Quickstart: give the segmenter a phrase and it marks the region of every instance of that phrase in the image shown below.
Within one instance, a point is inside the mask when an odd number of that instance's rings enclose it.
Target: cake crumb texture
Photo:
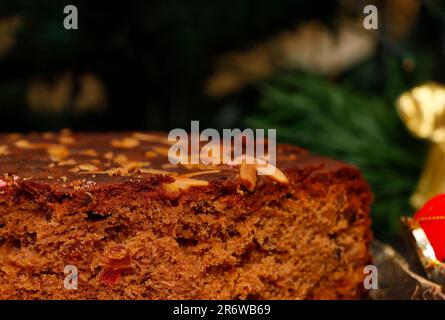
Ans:
[[[0,134],[0,299],[353,299],[363,297],[363,269],[370,259],[368,247],[371,239],[369,208],[372,196],[368,185],[355,167],[341,162],[312,155],[297,147],[279,144],[277,152],[277,167],[282,176],[272,177],[257,175],[251,167],[227,165],[172,165],[167,160],[169,143],[163,134],[130,132],[86,134],[64,131],[57,134]],[[69,264],[78,269],[78,290],[66,289],[64,269]]]

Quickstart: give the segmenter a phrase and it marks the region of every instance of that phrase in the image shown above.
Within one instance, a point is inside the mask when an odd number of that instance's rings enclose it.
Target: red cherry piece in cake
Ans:
[[[101,272],[100,276],[102,282],[108,285],[114,285],[118,283],[121,276],[121,274],[119,270],[114,270],[110,268],[104,268]]]

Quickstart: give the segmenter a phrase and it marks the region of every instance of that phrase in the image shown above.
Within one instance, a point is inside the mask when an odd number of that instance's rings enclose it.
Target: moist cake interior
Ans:
[[[145,133],[75,134],[66,132],[56,135],[5,135],[0,138],[0,170],[3,175],[0,186],[0,299],[350,299],[363,297],[363,268],[369,261],[368,247],[371,238],[369,212],[371,193],[357,168],[340,162],[314,156],[299,148],[285,145],[279,146],[277,166],[287,178],[287,183],[280,183],[265,176],[258,176],[253,187],[240,177],[240,166],[171,166],[166,159],[165,144],[158,135]],[[78,290],[64,289],[64,268],[68,265],[76,266],[79,275]]]

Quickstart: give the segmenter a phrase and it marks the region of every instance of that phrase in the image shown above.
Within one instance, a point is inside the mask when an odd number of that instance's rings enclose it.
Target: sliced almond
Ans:
[[[69,136],[60,136],[58,139],[59,143],[64,144],[73,144],[75,143],[75,139],[73,137]]]
[[[91,172],[98,171],[98,169],[95,165],[91,164],[79,164],[78,167],[80,170],[85,171]]]
[[[62,146],[57,144],[43,143],[31,143],[28,141],[24,139],[21,139],[14,142],[15,147],[22,149],[30,150],[47,149],[51,147]]]
[[[163,184],[164,187],[167,192],[170,192],[174,194],[188,189],[191,187],[207,186],[209,183],[208,181],[192,179],[179,176],[175,177],[175,181],[172,183],[167,183]]]
[[[47,151],[52,161],[58,162],[61,161],[69,156],[69,151],[65,146],[59,145],[52,145],[47,148]]]
[[[168,156],[169,150],[169,148],[163,147],[154,147],[153,150],[157,153],[164,156]]]
[[[267,165],[272,167],[273,173],[271,174],[267,171],[265,166],[257,166],[257,170],[258,174],[263,175],[272,180],[282,184],[289,184],[289,181],[285,174],[280,170],[274,166],[270,165]]]
[[[112,153],[111,151],[106,153],[103,155],[104,158],[108,160],[112,160],[114,157],[113,151]]]
[[[120,148],[129,149],[139,146],[140,142],[139,140],[133,138],[127,137],[124,138],[119,140],[120,139],[114,139],[111,141],[111,145],[116,148]]]
[[[129,171],[130,171],[136,168],[140,168],[145,166],[149,166],[150,164],[150,162],[146,162],[136,161],[129,160],[127,156],[123,154],[119,154],[121,155],[117,155],[114,159],[114,162],[118,164],[123,167]]]
[[[242,163],[240,167],[240,179],[248,185],[248,189],[249,191],[253,191],[256,185],[257,180],[256,169],[256,165],[254,164],[250,164]]]
[[[274,181],[278,182],[282,184],[288,184],[289,182],[287,178],[283,172],[274,166],[268,163],[264,159],[255,158],[244,155],[239,157],[234,160],[234,165],[241,163],[242,167],[244,163],[249,165],[253,163],[256,169],[256,173],[259,175],[264,175],[270,179]],[[269,172],[272,171],[272,173]],[[240,170],[241,172],[241,167]]]
[[[128,170],[127,170],[124,168],[111,168],[107,170],[108,175],[113,176],[125,176],[129,175]]]
[[[149,151],[145,152],[145,157],[151,159],[156,157],[157,155],[157,153],[153,151]]]
[[[77,167],[74,167],[68,170],[70,172],[74,173],[78,173],[80,170],[80,168],[76,166]]]
[[[10,155],[8,154],[10,154],[9,149],[7,145],[0,145],[0,156]]]
[[[96,157],[99,155],[97,154],[96,150],[92,149],[85,149],[87,150],[83,150],[79,152],[79,154],[87,156]]]
[[[114,157],[113,161],[118,164],[121,165],[123,165],[129,162],[129,161],[127,156],[123,154],[120,154],[115,157]]]
[[[61,161],[57,163],[58,165],[59,166],[74,165],[77,163],[74,159],[68,159]]]
[[[28,141],[23,139],[21,139],[14,142],[15,147],[22,149],[33,149],[33,145]]]

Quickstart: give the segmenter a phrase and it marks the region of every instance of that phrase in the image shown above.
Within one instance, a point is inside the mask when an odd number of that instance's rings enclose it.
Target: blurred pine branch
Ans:
[[[315,153],[343,160],[354,164],[360,168],[373,190],[375,197],[372,211],[375,234],[382,238],[390,238],[398,233],[400,216],[412,213],[408,201],[409,197],[416,185],[424,156],[424,144],[410,136],[399,119],[392,103],[386,99],[374,95],[356,94],[341,86],[335,86],[326,80],[311,75],[292,74],[279,76],[262,87],[261,112],[247,121],[251,127],[276,128],[279,140],[300,145]]]

